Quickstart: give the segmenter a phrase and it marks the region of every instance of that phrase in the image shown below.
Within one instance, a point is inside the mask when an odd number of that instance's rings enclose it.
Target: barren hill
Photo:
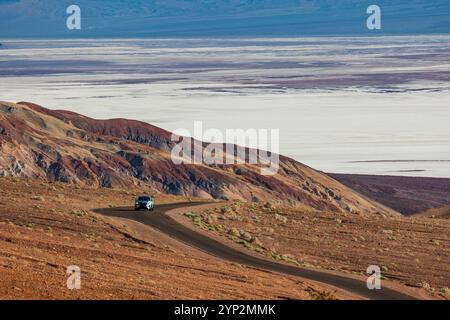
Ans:
[[[421,213],[430,210],[427,214],[432,215],[440,215],[444,214],[450,205],[450,178],[435,178],[392,176],[358,175],[354,174],[335,174],[329,173],[330,176],[356,191],[405,215],[412,215]]]
[[[217,199],[231,199],[255,201],[287,201],[293,204],[300,204],[323,210],[354,212],[370,212],[381,211],[386,213],[391,211],[359,195],[333,179],[302,164],[286,157],[280,157],[280,170],[276,176],[262,176],[258,167],[253,165],[175,165],[171,159],[171,150],[175,143],[171,141],[171,133],[146,123],[124,119],[98,120],[90,118],[68,111],[52,110],[30,103],[15,103],[0,102],[0,176],[13,176],[91,185],[112,188],[130,188],[136,186],[145,186],[156,192]]]

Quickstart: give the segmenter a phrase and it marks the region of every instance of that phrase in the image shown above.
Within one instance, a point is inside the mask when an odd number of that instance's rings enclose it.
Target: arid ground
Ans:
[[[428,215],[444,215],[449,212],[450,200],[450,179],[446,178],[430,178],[418,177],[396,176],[355,175],[347,174],[328,174],[332,177],[356,191],[405,215],[421,214],[429,210]]]
[[[294,208],[272,203],[263,204],[236,202],[216,208],[199,211],[182,212],[177,219],[223,241],[235,244],[247,250],[274,260],[304,267],[322,270],[331,270],[356,276],[364,277],[368,266],[373,264],[381,267],[383,280],[411,288],[420,288],[419,292],[428,294],[435,298],[449,298],[450,274],[449,266],[450,258],[450,220],[445,218],[416,216],[418,217],[390,216],[382,214],[350,214],[326,212],[303,207]]]
[[[284,156],[280,156],[280,169],[275,176],[261,176],[258,165],[246,164],[222,165],[192,164],[176,165],[171,159],[171,151],[174,146],[170,133],[147,123],[125,119],[97,120],[64,110],[52,110],[30,103],[0,102],[0,189],[0,298],[43,299],[92,299],[97,298],[120,299],[329,299],[360,298],[332,287],[300,278],[264,271],[219,259],[174,240],[150,227],[127,219],[101,216],[93,211],[99,208],[132,206],[136,194],[155,194],[157,204],[192,201],[208,202],[208,208],[190,207],[168,213],[181,223],[244,252],[275,261],[349,276],[365,281],[367,266],[378,265],[381,269],[385,286],[414,297],[444,299],[449,298],[450,276],[450,222],[446,205],[448,197],[444,180],[427,179],[404,183],[402,179],[387,181],[377,178],[347,182],[351,188],[323,173]],[[82,272],[82,290],[71,291],[66,288],[67,266],[78,265]],[[406,213],[419,213],[419,208],[425,212],[407,218],[395,210]]]
[[[146,190],[114,190],[14,178],[1,178],[0,213],[0,269],[1,279],[0,298],[9,299],[199,299],[343,299],[359,298],[336,289],[294,277],[280,275],[219,260],[173,240],[147,227],[128,220],[107,218],[93,213],[90,209],[105,206],[118,206],[129,205],[135,195]],[[391,287],[402,290],[420,298],[448,298],[449,273],[448,269],[450,221],[445,219],[389,217],[385,216],[346,215],[259,204],[232,202],[214,204],[206,210],[173,213],[179,220],[201,232],[253,254],[262,255],[279,262],[349,274],[356,277],[363,276],[368,264],[381,264],[384,276]],[[66,288],[66,267],[77,264],[82,270],[82,290],[71,291]],[[156,195],[157,203],[185,201],[190,199],[166,195]]]
[[[49,183],[41,181],[12,178],[0,178],[0,282],[0,299],[345,299],[358,298],[344,292],[294,277],[280,275],[218,260],[173,240],[149,228],[127,220],[114,220],[97,215],[88,209],[107,205],[114,206],[130,205],[138,191],[126,191],[81,187],[65,183]],[[72,265],[80,266],[82,273],[82,290],[68,290],[66,286],[66,268]],[[183,201],[189,199],[165,195],[157,195],[157,203]]]

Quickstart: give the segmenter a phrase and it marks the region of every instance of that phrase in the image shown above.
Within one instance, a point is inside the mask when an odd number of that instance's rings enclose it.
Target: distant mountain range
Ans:
[[[287,157],[280,157],[280,171],[274,176],[261,176],[258,166],[246,164],[238,165],[177,165],[172,162],[171,151],[174,143],[169,132],[142,122],[124,119],[96,120],[68,111],[50,110],[31,103],[12,103],[0,102],[0,176],[12,176],[112,188],[129,188],[138,187],[171,194],[220,199],[235,199],[251,201],[267,201],[271,200],[303,205],[317,209],[339,212],[378,212],[393,213],[393,211],[361,196],[328,176]]]
[[[232,36],[291,36],[314,35],[354,35],[385,34],[450,33],[450,5],[448,0],[412,0],[408,1],[400,0],[310,0],[133,0],[116,1],[96,0],[0,0],[0,38],[13,38],[38,37],[42,38],[65,37],[161,37]],[[382,10],[382,31],[371,31],[366,28],[367,7],[373,4],[380,6]],[[75,3],[81,7],[82,29],[70,31],[66,29],[67,7]]]

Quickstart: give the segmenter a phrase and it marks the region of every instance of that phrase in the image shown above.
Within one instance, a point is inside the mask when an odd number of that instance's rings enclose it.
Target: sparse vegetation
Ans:
[[[446,287],[445,287],[443,288],[442,289],[442,293],[443,293],[445,297],[449,299],[450,297],[450,288]]]
[[[415,279],[425,275],[430,287],[425,284],[420,285],[429,292],[433,292],[432,286],[441,287],[447,283],[450,275],[444,262],[449,253],[440,240],[435,240],[437,236],[448,239],[449,221],[420,218],[415,219],[363,214],[351,216],[315,210],[303,207],[295,208],[272,203],[240,203],[230,203],[222,207],[188,215],[192,221],[195,216],[198,225],[242,246],[247,249],[280,262],[291,264],[306,268],[325,269],[360,275],[365,274],[367,255],[375,255],[379,260],[372,262],[381,266],[384,280],[388,280],[387,273],[390,279],[401,278],[407,283],[415,283]],[[442,251],[435,251],[438,246],[442,247]],[[403,256],[398,256],[398,252],[405,252]],[[433,228],[434,233],[427,232]],[[217,215],[217,219],[210,218]],[[421,261],[427,261],[426,265]],[[434,284],[428,281],[432,279]]]
[[[92,207],[100,207],[106,203],[116,203],[122,206],[131,202],[130,196],[124,191],[81,187],[76,189],[69,184],[59,183],[49,184],[41,182],[16,178],[0,178],[0,236],[3,240],[0,250],[0,272],[1,276],[0,299],[176,299],[185,299],[193,296],[199,292],[206,297],[219,299],[232,298],[275,298],[285,296],[291,299],[306,299],[310,296],[305,290],[307,286],[287,278],[228,263],[206,256],[176,243],[164,244],[156,234],[141,232],[135,224],[97,216],[89,211]],[[83,274],[83,290],[71,293],[64,285],[65,267],[74,264],[80,264]],[[196,221],[200,221],[214,232],[226,233],[229,229],[222,224],[226,221],[214,218],[219,212],[211,211],[208,216],[194,213],[186,214]],[[258,250],[256,238],[244,243],[251,250]],[[173,196],[158,196],[158,203],[175,201]],[[20,195],[33,190],[34,194],[21,199]],[[35,195],[52,201],[32,200]],[[61,207],[61,203],[71,203],[69,208]],[[29,209],[39,201],[39,209]],[[280,284],[275,288],[270,285],[275,280]],[[246,279],[244,284],[235,279]],[[177,286],[172,285],[176,278]],[[216,290],[220,285],[224,289]],[[117,290],[118,285],[123,289]]]
[[[337,298],[335,294],[335,292],[333,292],[325,290],[321,291],[318,291],[311,289],[308,292],[313,300],[337,300]]]
[[[73,210],[75,211],[71,211],[70,214],[75,216],[78,217],[84,217],[88,215],[87,211],[83,210]]]

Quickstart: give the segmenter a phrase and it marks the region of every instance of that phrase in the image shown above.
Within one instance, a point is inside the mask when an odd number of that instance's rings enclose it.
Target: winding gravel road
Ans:
[[[405,294],[390,289],[384,288],[380,290],[368,290],[364,281],[359,280],[315,270],[305,269],[293,266],[278,263],[268,260],[250,255],[235,249],[188,228],[180,224],[166,214],[168,211],[181,208],[188,208],[198,205],[203,205],[206,203],[201,203],[197,204],[189,202],[190,203],[177,203],[158,205],[153,212],[136,211],[132,208],[113,208],[95,209],[94,211],[105,216],[125,218],[139,222],[156,229],[172,238],[211,255],[228,261],[261,269],[298,277],[315,281],[325,284],[330,285],[372,300],[409,300],[413,298]]]

